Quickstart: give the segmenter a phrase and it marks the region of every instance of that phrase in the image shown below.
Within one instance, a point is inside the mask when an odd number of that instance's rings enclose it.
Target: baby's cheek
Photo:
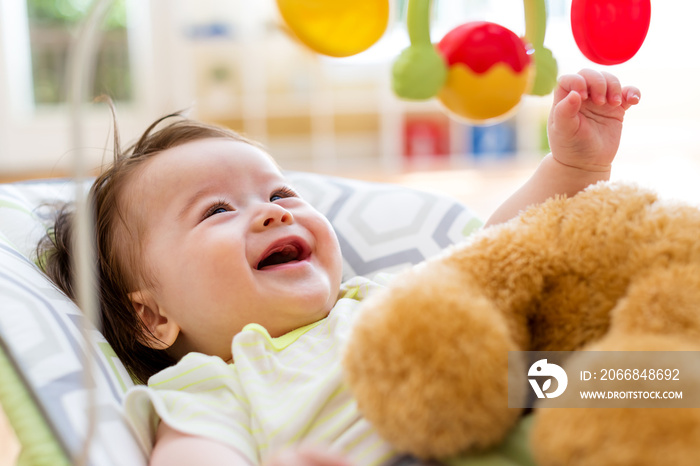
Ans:
[[[332,259],[333,265],[338,275],[342,275],[342,253],[337,236],[331,227],[328,231],[328,237],[326,242],[329,256]]]

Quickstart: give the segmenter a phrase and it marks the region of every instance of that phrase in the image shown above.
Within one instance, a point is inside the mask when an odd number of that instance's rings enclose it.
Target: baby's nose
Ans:
[[[285,224],[292,223],[293,219],[293,215],[289,211],[278,205],[274,204],[270,204],[262,208],[256,220],[255,224],[261,228],[265,228],[275,226],[279,224]]]

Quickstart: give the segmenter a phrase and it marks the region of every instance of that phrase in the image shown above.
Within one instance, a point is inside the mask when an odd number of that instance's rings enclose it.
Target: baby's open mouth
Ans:
[[[285,264],[292,262],[305,260],[309,256],[308,247],[300,241],[294,240],[290,241],[286,240],[274,244],[263,253],[262,258],[257,264],[256,269],[259,270]]]

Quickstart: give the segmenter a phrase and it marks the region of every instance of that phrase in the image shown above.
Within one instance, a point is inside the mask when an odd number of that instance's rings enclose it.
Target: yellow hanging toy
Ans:
[[[389,0],[277,0],[277,4],[282,17],[297,38],[308,47],[318,53],[334,57],[347,57],[364,51],[380,39],[387,27],[389,15]]]

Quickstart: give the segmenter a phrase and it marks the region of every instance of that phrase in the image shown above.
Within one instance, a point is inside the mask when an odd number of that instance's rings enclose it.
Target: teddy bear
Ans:
[[[613,351],[700,351],[700,208],[660,199],[653,192],[628,184],[601,182],[570,198],[557,197],[527,209],[511,221],[484,229],[438,256],[397,275],[386,289],[370,297],[363,305],[344,352],[345,376],[363,415],[395,449],[426,459],[450,458],[463,453],[485,451],[502,442],[524,416],[524,409],[508,408],[508,355],[518,351],[593,351],[597,354]],[[594,408],[534,408],[528,433],[530,449],[537,465],[700,465],[700,409],[642,409],[630,407]],[[700,365],[682,371],[688,396],[700,394]]]

